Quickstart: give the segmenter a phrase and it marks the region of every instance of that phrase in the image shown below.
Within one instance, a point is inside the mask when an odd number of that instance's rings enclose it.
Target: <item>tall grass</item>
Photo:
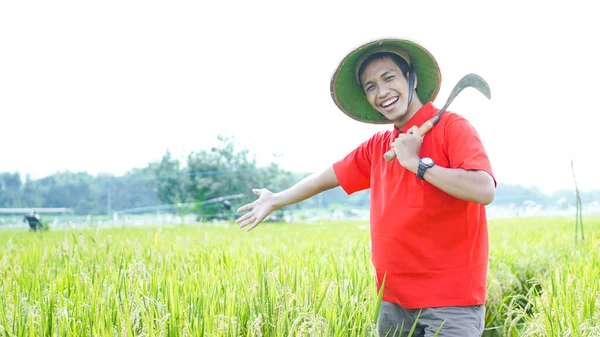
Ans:
[[[540,218],[512,219],[492,221],[490,231],[490,270],[488,280],[488,296],[486,324],[487,328],[486,336],[600,336],[598,327],[600,308],[600,300],[598,291],[600,270],[600,252],[597,232],[600,228],[600,219],[595,217],[587,219],[590,224],[586,240],[575,245],[572,238],[574,220],[567,218]]]
[[[266,226],[249,234],[234,228],[194,227],[183,226],[136,229],[87,230],[72,232],[24,233],[4,234],[0,262],[0,311],[0,334],[18,335],[64,335],[75,336],[108,335],[181,336],[185,335],[228,336],[320,336],[367,335],[372,329],[375,296],[369,264],[368,237],[354,225],[338,224],[334,226]]]
[[[199,226],[163,226],[140,228],[103,228],[37,233],[0,229],[0,336],[356,336],[374,336],[378,297],[374,284],[374,275],[370,261],[368,224],[357,222],[336,222],[318,225],[298,224],[264,224],[250,233],[231,227]],[[490,222],[491,259],[485,335],[582,336],[591,331],[597,332],[599,256],[597,237],[590,234],[600,228],[600,220],[586,220],[586,240],[582,246],[573,247],[571,219],[520,219]]]
[[[522,336],[600,336],[600,248],[595,232],[583,244],[567,254],[562,255],[555,261],[555,265],[549,272],[549,276],[543,280],[541,296],[533,297],[531,305],[535,308],[534,314],[527,317],[527,324],[523,332]]]

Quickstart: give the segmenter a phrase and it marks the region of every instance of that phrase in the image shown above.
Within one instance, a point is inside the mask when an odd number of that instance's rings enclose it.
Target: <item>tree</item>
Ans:
[[[156,186],[156,192],[157,196],[163,203],[170,204],[185,202],[187,198],[182,178],[183,174],[179,160],[172,158],[171,152],[167,150],[161,161],[157,163],[150,163],[147,170],[155,175],[151,180],[153,180]]]
[[[237,144],[234,137],[221,135],[217,137],[218,143],[208,150],[202,150],[189,154],[187,161],[188,178],[186,182],[186,191],[190,199],[198,203],[208,200],[224,196],[249,193],[251,188],[255,187],[262,175],[262,170],[258,168],[255,156],[250,155],[250,151],[246,148]],[[215,205],[209,205],[199,204],[195,211],[200,214],[209,214],[215,212]],[[238,201],[248,201],[248,197]]]
[[[21,178],[19,173],[0,173],[0,207],[14,207],[20,205],[22,192],[21,194],[22,183]]]

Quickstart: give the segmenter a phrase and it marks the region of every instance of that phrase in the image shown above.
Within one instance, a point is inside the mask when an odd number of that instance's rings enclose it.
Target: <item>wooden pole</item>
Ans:
[[[575,234],[575,244],[577,244],[578,234],[578,229],[582,230],[581,231],[581,240],[584,240],[583,224],[582,213],[582,204],[580,195],[577,184],[576,177],[574,169],[573,161],[571,158],[571,166],[575,189],[576,207],[576,211]]]

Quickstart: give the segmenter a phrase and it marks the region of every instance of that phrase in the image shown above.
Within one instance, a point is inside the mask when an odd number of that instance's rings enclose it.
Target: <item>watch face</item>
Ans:
[[[430,158],[429,158],[425,157],[427,158],[422,158],[423,165],[424,164],[428,166],[433,164],[433,160]]]

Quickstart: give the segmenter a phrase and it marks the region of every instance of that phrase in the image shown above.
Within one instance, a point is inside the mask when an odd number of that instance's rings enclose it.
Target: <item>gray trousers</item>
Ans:
[[[382,301],[377,324],[377,329],[379,337],[408,337],[414,323],[417,322],[411,337],[479,337],[482,335],[485,323],[484,319],[485,311],[485,305],[457,307],[423,308],[424,309],[405,309],[398,305],[390,302]]]

